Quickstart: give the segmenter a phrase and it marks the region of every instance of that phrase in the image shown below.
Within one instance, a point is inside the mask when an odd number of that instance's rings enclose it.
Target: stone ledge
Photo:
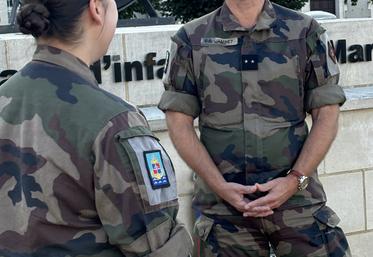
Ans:
[[[350,88],[344,89],[347,99],[347,100],[344,106],[342,106],[341,111],[349,111],[354,110],[369,109],[373,108],[373,87],[372,85],[370,86],[362,87]]]
[[[346,94],[347,100],[344,106],[342,106],[341,111],[349,111],[367,109],[373,109],[373,85],[371,86],[344,89]],[[155,106],[149,107],[139,107],[144,114],[148,120],[150,126],[153,131],[163,131],[167,130],[167,127],[165,119],[165,114]]]
[[[368,232],[355,234],[347,237],[352,251],[352,256],[357,257],[368,257],[372,256],[373,248],[372,239],[373,235],[373,231],[366,231]]]
[[[151,107],[140,107],[140,109],[143,113],[147,119],[150,127],[152,131],[156,132],[160,131],[164,131],[167,130],[166,119],[165,121],[165,116],[164,112],[157,108],[157,106],[153,106]]]

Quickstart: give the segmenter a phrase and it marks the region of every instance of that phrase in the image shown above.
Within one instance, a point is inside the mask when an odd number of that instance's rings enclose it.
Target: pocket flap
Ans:
[[[334,211],[330,208],[326,206],[324,206],[319,209],[319,210],[315,212],[313,216],[321,223],[333,228],[337,226],[339,224],[340,220],[340,219]]]
[[[211,231],[214,224],[214,220],[203,215],[201,215],[197,220],[194,227],[194,233],[198,235],[203,241],[206,241]]]
[[[179,224],[174,228],[172,232],[169,240],[165,243],[166,244],[156,251],[150,254],[149,253],[149,257],[189,257],[193,250],[193,243],[189,234],[184,226]]]

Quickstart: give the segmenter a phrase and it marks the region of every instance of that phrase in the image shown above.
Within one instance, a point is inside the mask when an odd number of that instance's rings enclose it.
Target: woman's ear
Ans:
[[[90,0],[89,3],[89,10],[88,8],[89,15],[93,21],[94,22],[100,25],[103,25],[104,21],[104,10],[103,5],[101,0]]]

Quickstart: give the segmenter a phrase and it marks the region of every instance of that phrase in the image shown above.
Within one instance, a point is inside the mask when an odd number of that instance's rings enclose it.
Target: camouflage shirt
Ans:
[[[184,227],[176,221],[178,205],[174,170],[167,154],[149,129],[146,120],[135,107],[100,89],[88,67],[75,57],[56,48],[41,46],[36,51],[33,61],[28,64],[0,88],[0,257],[66,257],[103,256],[107,257],[132,256],[176,257],[189,255],[191,245],[190,238]]]
[[[324,29],[310,17],[266,1],[255,26],[250,29],[242,28],[226,4],[212,13],[186,24],[172,38],[171,54],[164,79],[166,89],[159,104],[159,109],[181,112],[194,117],[199,117],[199,126],[202,141],[226,181],[249,185],[256,183],[264,183],[274,178],[285,175],[295,162],[309,133],[305,121],[306,113],[313,109],[327,105],[344,103],[345,97],[342,89],[338,86],[339,72],[333,48],[328,40]],[[230,215],[236,211],[216,196],[201,179],[197,178],[195,195],[193,206],[206,214]],[[323,202],[327,199],[315,171],[307,191],[299,192],[281,207],[288,208]]]

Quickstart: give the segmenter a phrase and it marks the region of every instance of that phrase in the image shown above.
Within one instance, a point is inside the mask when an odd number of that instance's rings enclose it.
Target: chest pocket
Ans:
[[[218,45],[199,46],[197,51],[194,51],[195,70],[199,77],[197,81],[198,85],[200,99],[202,104],[202,111],[200,119],[203,124],[208,126],[215,127],[238,124],[242,122],[243,117],[242,112],[242,88],[240,68],[240,44],[230,46]]]
[[[256,85],[263,94],[268,97],[268,101],[260,102],[260,115],[278,121],[286,121],[286,122],[298,120],[302,116],[303,110],[303,80],[301,76],[301,70],[299,56],[294,47],[292,49],[293,43],[298,44],[300,42],[286,41],[279,42],[269,42],[256,44],[255,51],[258,56],[258,68],[257,77],[252,76],[252,79],[257,81]]]

